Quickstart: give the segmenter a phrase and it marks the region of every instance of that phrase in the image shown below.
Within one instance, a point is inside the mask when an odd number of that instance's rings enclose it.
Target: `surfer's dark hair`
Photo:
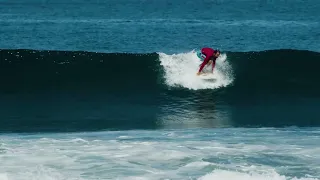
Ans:
[[[217,53],[221,54],[220,50],[216,49],[218,50],[215,50],[215,53]]]

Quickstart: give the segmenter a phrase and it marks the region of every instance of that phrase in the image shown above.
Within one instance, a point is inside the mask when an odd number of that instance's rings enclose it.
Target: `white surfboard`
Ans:
[[[200,74],[198,77],[204,80],[211,81],[216,81],[216,77],[215,79],[212,73],[202,73],[204,74]]]

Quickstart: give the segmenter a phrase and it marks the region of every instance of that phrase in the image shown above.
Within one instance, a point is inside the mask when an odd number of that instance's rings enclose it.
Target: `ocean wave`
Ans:
[[[183,53],[174,54],[156,53],[138,54],[122,53],[101,53],[78,51],[47,51],[25,50],[0,50],[1,63],[0,82],[2,86],[1,92],[35,91],[46,89],[57,90],[62,90],[70,88],[77,90],[83,89],[124,90],[130,88],[134,91],[153,91],[171,88],[179,88],[193,90],[207,89],[224,90],[230,93],[235,94],[286,93],[294,93],[318,95],[320,88],[319,84],[317,83],[320,73],[317,68],[320,66],[320,53],[301,50],[273,50],[257,52],[224,52],[221,58],[217,59],[217,67],[215,71],[217,82],[207,82],[200,80],[195,75],[199,67],[200,62],[197,58],[194,51]]]
[[[320,74],[318,70],[320,53],[296,50],[274,50],[259,52],[223,52],[221,57],[217,61],[217,67],[214,72],[216,82],[206,82],[196,76],[200,63],[194,51],[174,54],[157,53],[139,54],[82,52],[18,50],[0,50],[1,61],[0,72],[1,123],[6,125],[0,128],[4,132],[63,131],[70,131],[118,129],[131,129],[142,128],[146,129],[163,128],[214,127],[275,127],[298,126],[319,126],[318,103],[320,87],[318,81]]]

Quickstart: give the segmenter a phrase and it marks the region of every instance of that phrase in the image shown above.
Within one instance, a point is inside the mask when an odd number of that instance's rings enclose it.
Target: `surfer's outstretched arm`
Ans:
[[[217,62],[214,61],[212,61],[212,74],[215,66],[215,64]]]

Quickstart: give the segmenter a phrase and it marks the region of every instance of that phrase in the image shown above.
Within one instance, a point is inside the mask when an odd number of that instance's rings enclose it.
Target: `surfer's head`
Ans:
[[[215,50],[214,55],[217,59],[220,55],[220,50]]]

